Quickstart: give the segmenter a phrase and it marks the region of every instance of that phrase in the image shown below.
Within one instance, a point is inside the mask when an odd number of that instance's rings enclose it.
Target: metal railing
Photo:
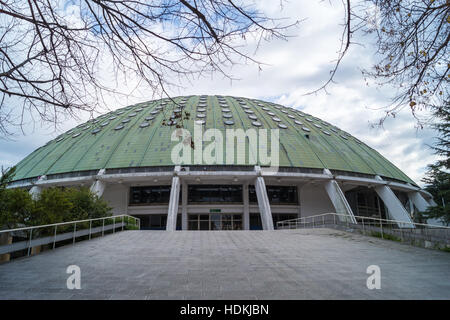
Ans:
[[[409,242],[410,244],[428,247],[433,246],[443,247],[450,246],[450,227],[402,221],[362,216],[355,216],[357,224],[350,221],[349,215],[334,213],[327,213],[317,215],[286,220],[277,222],[277,229],[288,229],[311,228],[327,227],[349,231],[358,232],[365,235],[369,235],[402,242]]]
[[[81,220],[34,226],[17,228],[4,230],[0,230],[0,236],[5,235],[10,238],[11,243],[0,245],[0,255],[15,253],[19,251],[26,251],[25,255],[30,256],[33,247],[52,244],[52,249],[55,249],[57,244],[62,241],[64,245],[72,243],[75,244],[77,238],[83,237],[88,241],[94,236],[100,235],[103,236],[107,233],[115,233],[117,229],[122,231],[127,227],[132,226],[133,228],[140,229],[140,219],[129,215],[117,215],[113,216],[91,219]]]

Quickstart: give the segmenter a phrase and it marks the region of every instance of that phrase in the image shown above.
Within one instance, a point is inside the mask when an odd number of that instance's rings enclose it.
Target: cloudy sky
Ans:
[[[299,109],[332,123],[355,136],[377,150],[401,169],[416,182],[420,184],[425,172],[427,164],[434,162],[436,158],[427,145],[432,144],[435,133],[429,129],[417,129],[415,119],[406,111],[395,118],[386,120],[383,128],[373,128],[370,124],[376,122],[384,115],[383,109],[396,88],[386,88],[380,89],[375,86],[367,86],[360,72],[360,68],[369,67],[374,63],[372,39],[355,39],[359,44],[352,47],[342,63],[336,78],[336,83],[330,86],[327,94],[323,92],[313,95],[304,95],[321,86],[326,80],[337,54],[343,16],[342,6],[338,0],[333,3],[318,0],[285,2],[281,12],[278,1],[266,0],[257,2],[261,9],[271,16],[289,16],[292,20],[305,19],[298,28],[291,30],[291,34],[296,36],[286,41],[278,40],[263,44],[257,52],[255,58],[265,63],[261,72],[257,66],[250,64],[238,65],[227,71],[239,80],[231,81],[220,76],[205,77],[190,83],[182,83],[182,88],[172,89],[172,95],[209,94],[234,95],[271,101]],[[0,140],[0,165],[7,167],[15,164],[32,151],[58,135],[88,118],[88,114],[80,115],[81,120],[67,120],[57,131],[53,128],[39,125],[25,128],[25,136],[18,132],[13,140]],[[143,91],[123,101],[111,100],[111,109],[151,99],[151,95]]]

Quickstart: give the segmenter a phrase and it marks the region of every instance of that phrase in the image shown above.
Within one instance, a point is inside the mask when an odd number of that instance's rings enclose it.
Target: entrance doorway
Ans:
[[[229,214],[216,213],[212,214],[189,214],[188,219],[188,229],[191,230],[242,230],[242,214]]]

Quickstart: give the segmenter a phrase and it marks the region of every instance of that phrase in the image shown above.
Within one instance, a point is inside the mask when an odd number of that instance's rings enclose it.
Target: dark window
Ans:
[[[150,220],[149,215],[132,215],[135,217],[140,219],[140,226],[141,230],[148,230],[150,227],[150,223],[149,225]]]
[[[141,230],[165,230],[166,228],[167,218],[167,214],[153,214],[149,215],[133,215],[141,220],[140,221]],[[177,214],[177,223],[176,230],[181,230],[181,214]]]
[[[260,214],[250,214],[250,230],[262,230],[262,224],[260,216]]]
[[[169,202],[171,186],[145,186],[141,187],[130,187],[130,205],[148,204],[165,203]]]
[[[298,196],[297,187],[293,186],[266,186],[267,193],[270,204],[298,204]],[[257,198],[255,189],[255,185],[249,185],[249,203],[257,203]]]
[[[165,230],[166,228],[167,219],[167,215],[150,215],[150,224],[149,229],[152,230]]]
[[[383,202],[373,190],[363,187],[359,187],[352,190],[345,192],[345,196],[355,216],[364,216],[373,217],[380,218],[378,217],[386,218],[386,212],[385,207]]]
[[[282,221],[293,219],[297,219],[298,217],[298,215],[296,214],[282,214],[272,213],[273,223],[275,229],[277,229],[277,222]]]
[[[257,203],[257,197],[255,187],[254,185],[249,185],[249,189],[248,187],[249,193],[249,203]]]
[[[243,202],[243,193],[241,185],[189,185],[188,190],[188,202],[191,203],[206,203],[204,202],[212,203],[216,202],[241,203]]]

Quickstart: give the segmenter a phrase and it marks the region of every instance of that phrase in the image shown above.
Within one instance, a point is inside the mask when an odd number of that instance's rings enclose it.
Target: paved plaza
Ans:
[[[0,299],[450,299],[450,253],[413,247],[395,242],[328,229],[309,229],[305,230],[264,231],[125,231],[45,252],[36,256],[23,258],[0,265]],[[78,265],[81,269],[81,290],[69,290],[66,286],[67,275],[66,268],[70,265]],[[366,272],[368,265],[378,265],[381,270],[381,289],[369,290],[365,283],[369,276]]]

